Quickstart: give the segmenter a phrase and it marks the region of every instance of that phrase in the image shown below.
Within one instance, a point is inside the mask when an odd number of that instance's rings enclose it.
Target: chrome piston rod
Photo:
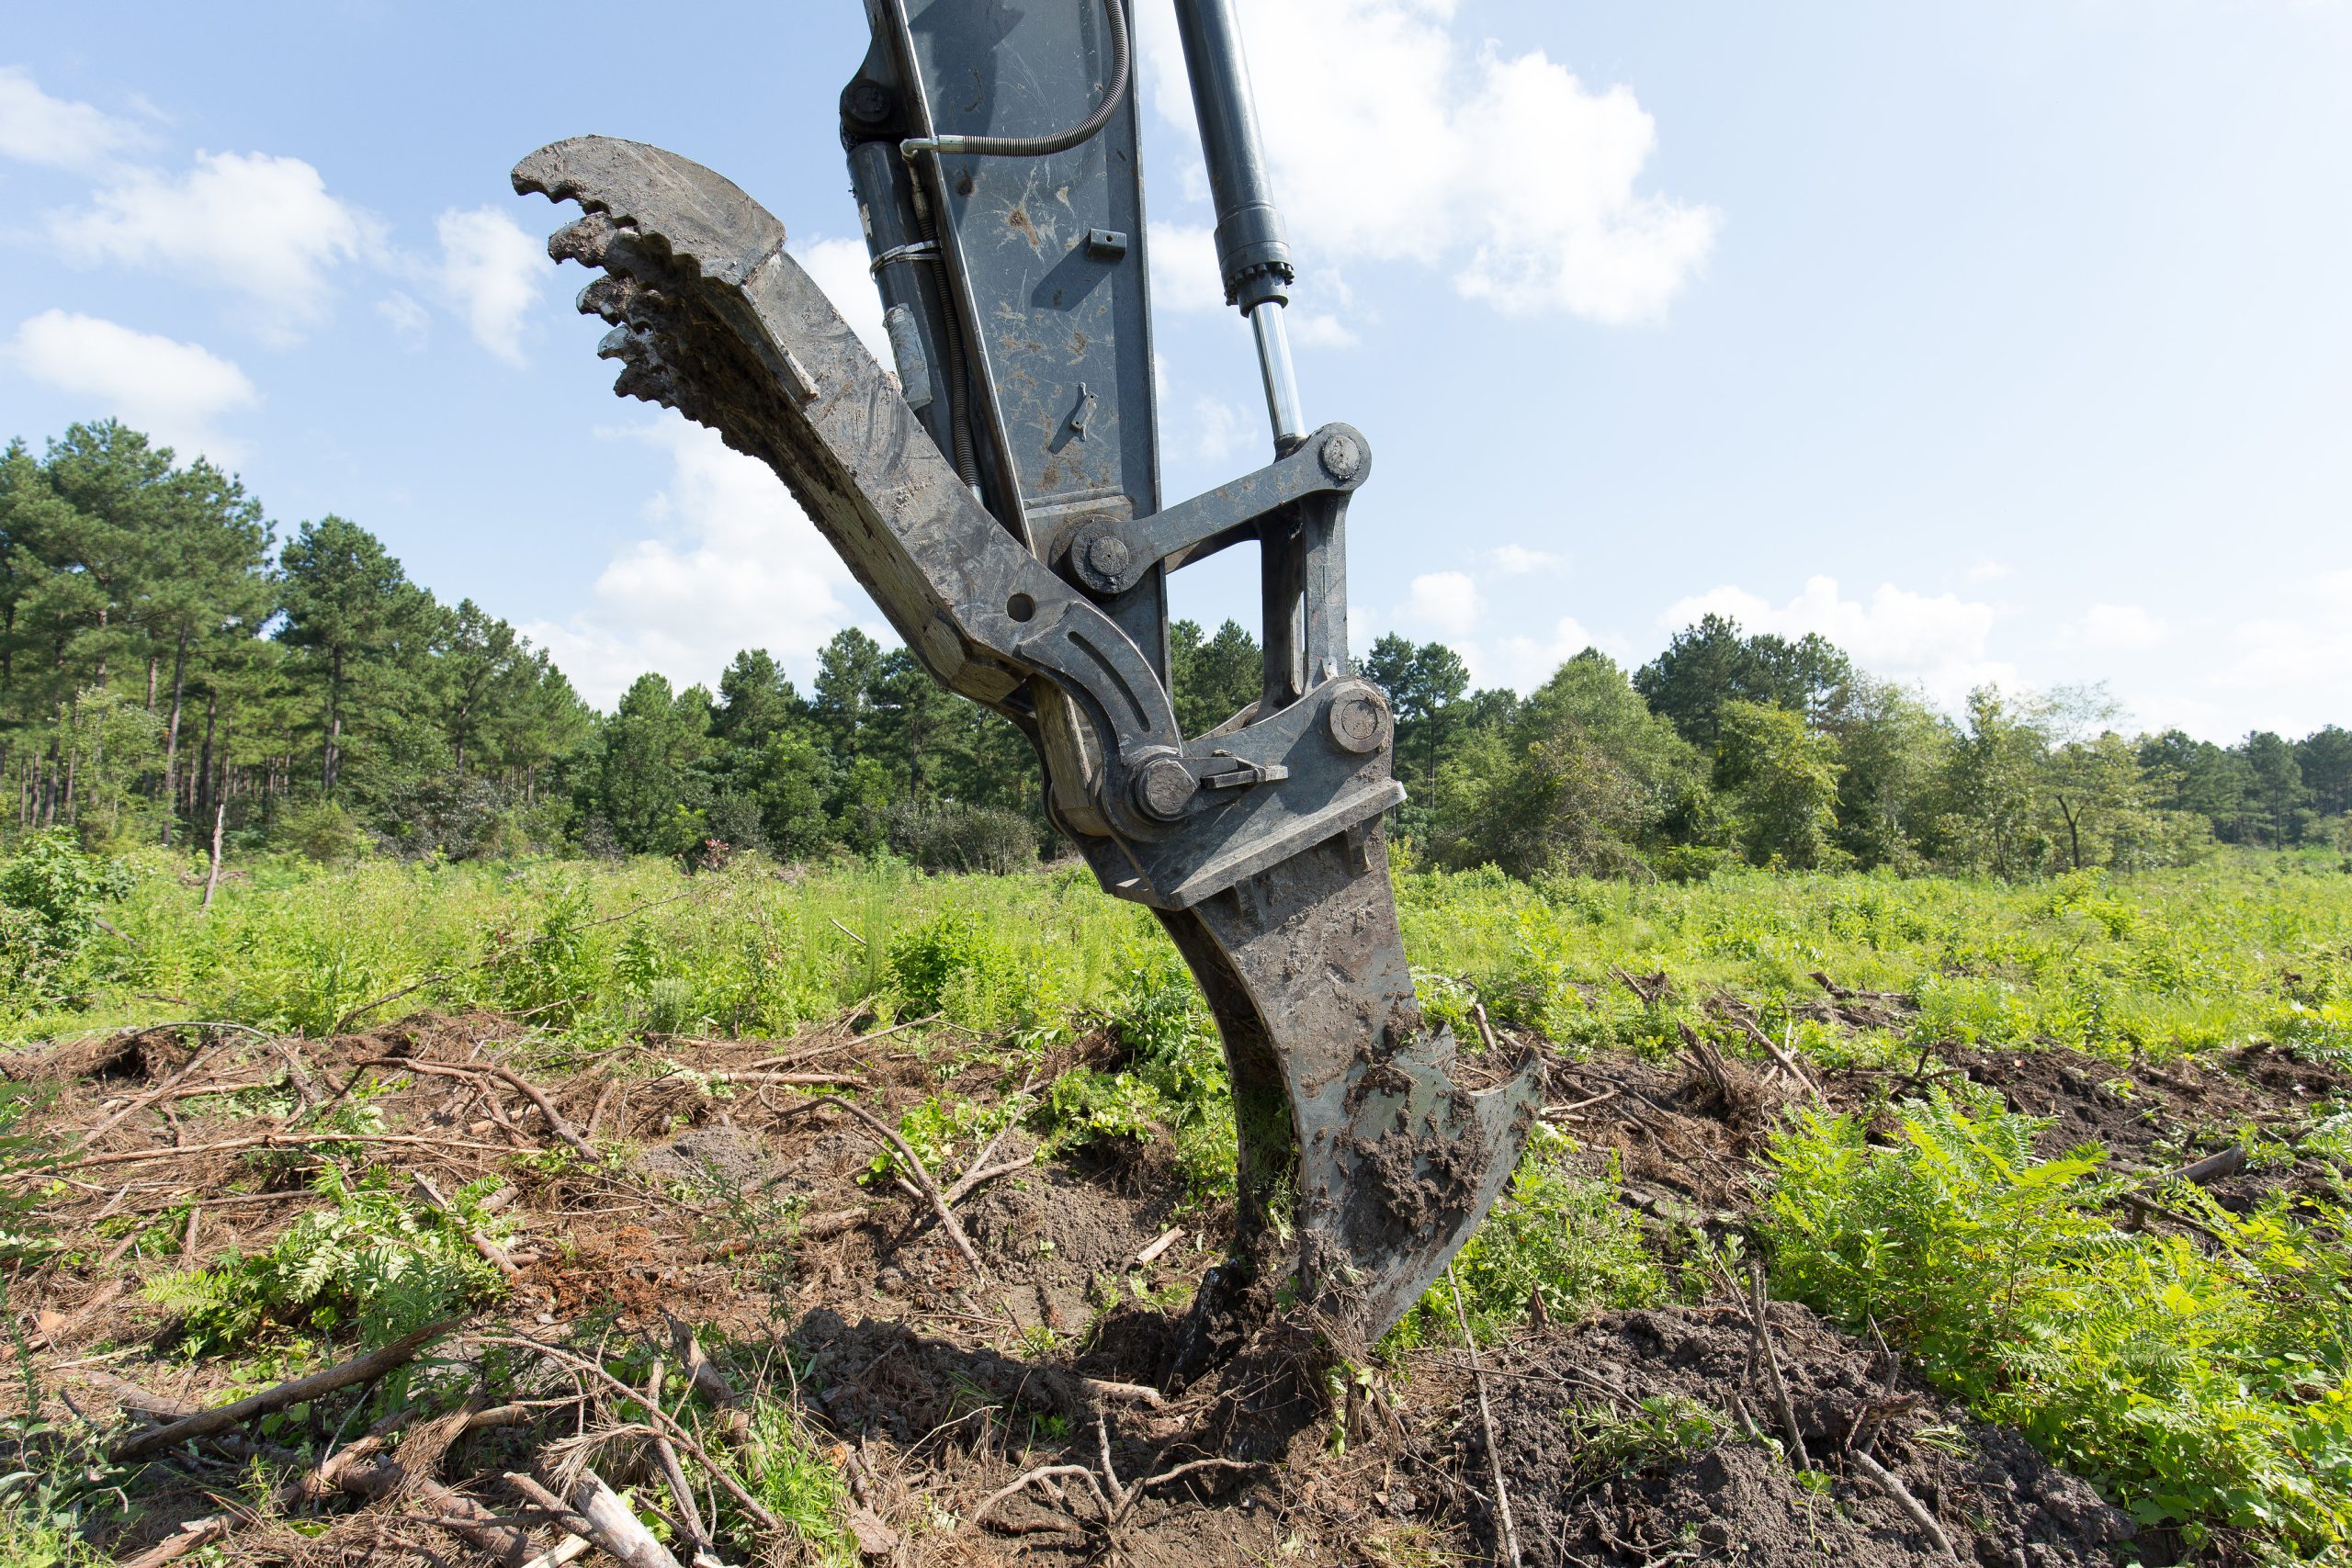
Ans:
[[[1227,302],[1238,307],[1251,322],[1277,452],[1284,452],[1307,434],[1283,313],[1295,273],[1282,220],[1272,197],[1239,32],[1231,0],[1176,0],[1177,17],[1217,219],[1215,239]]]

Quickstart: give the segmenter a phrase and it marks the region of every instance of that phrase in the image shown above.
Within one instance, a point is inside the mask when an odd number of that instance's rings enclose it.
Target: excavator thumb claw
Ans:
[[[1304,1299],[1351,1338],[1374,1339],[1406,1313],[1478,1222],[1510,1173],[1536,1102],[1533,1063],[1476,1091],[1455,1082],[1453,1039],[1425,1027],[1404,956],[1381,835],[1381,815],[1403,795],[1387,773],[1393,727],[1384,694],[1332,660],[1308,671],[1283,699],[1189,742],[1177,729],[1156,631],[1165,614],[1133,615],[1135,589],[1096,585],[992,513],[833,306],[785,249],[785,227],[729,181],[673,153],[593,136],[544,147],[514,170],[516,189],[579,202],[585,214],[552,237],[550,254],[599,270],[579,305],[613,324],[600,352],[623,363],[616,390],[675,408],[775,470],[936,679],[1012,719],[1040,748],[1057,816],[1111,891],[1154,907],[1204,989],[1227,1045],[1239,1131],[1240,1221],[1230,1281],[1296,1278]],[[1249,526],[1329,531],[1370,460],[1359,434],[1335,425],[1266,473],[1255,494],[1282,510]],[[1089,525],[1171,558],[1182,552],[1138,524],[1099,516]],[[1211,495],[1168,527],[1195,527]],[[1127,558],[1093,550],[1097,567]]]

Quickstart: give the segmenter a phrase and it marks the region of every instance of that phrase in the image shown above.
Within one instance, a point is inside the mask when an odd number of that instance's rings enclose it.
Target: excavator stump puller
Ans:
[[[1344,516],[1373,460],[1362,432],[1304,423],[1283,323],[1294,265],[1265,174],[1231,0],[1175,0],[1218,221],[1215,239],[1228,301],[1248,316],[1259,353],[1274,445],[1266,467],[1173,506],[1161,501],[1127,0],[1042,0],[1019,9],[953,0],[867,0],[872,48],[842,96],[842,137],[896,368],[887,372],[789,253],[783,224],[722,176],[660,148],[594,136],[551,143],[515,168],[514,187],[582,207],[549,253],[597,270],[579,306],[613,325],[599,352],[622,363],[616,390],[677,409],[776,472],[935,679],[1017,725],[1040,756],[1050,814],[1112,893],[1153,908],[1203,988],[1226,1045],[1238,1130],[1238,1235],[1195,1311],[1209,1356],[1235,1306],[1295,1278],[1299,1299],[1348,1337],[1374,1339],[1408,1311],[1487,1211],[1513,1168],[1535,1108],[1535,1063],[1476,1091],[1455,1082],[1453,1040],[1418,1008],[1387,879],[1382,818],[1405,795],[1390,775],[1394,720],[1383,691],[1351,673],[1346,644]],[[1181,734],[1170,689],[1166,574],[1245,541],[1261,549],[1265,675],[1260,698],[1202,736]]]

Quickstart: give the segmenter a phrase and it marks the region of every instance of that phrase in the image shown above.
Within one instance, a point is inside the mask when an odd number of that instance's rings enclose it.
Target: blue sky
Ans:
[[[2352,8],[2334,0],[2022,0],[1953,7],[1565,6],[1508,0],[1254,0],[1245,7],[1261,111],[1305,276],[1294,314],[1307,414],[1363,426],[1380,467],[1351,514],[1356,626],[1454,642],[1482,682],[1525,687],[1588,642],[1637,662],[1702,607],[1775,631],[1824,630],[1873,669],[1953,704],[1971,683],[2108,682],[2138,721],[2222,739],[2352,717]],[[40,441],[75,420],[116,414],[236,468],[283,526],[334,510],[372,528],[445,599],[470,596],[531,631],[600,705],[642,668],[707,682],[738,646],[764,643],[805,682],[825,636],[880,620],[773,479],[671,416],[616,400],[570,298],[583,276],[543,259],[554,209],[507,192],[505,169],[540,142],[593,130],[662,143],[726,172],[768,205],[852,319],[873,318],[834,130],[835,96],[864,48],[852,0],[700,7],[91,4],[19,9],[0,43],[0,432]],[[1263,461],[1265,433],[1246,334],[1208,276],[1204,192],[1165,0],[1137,0],[1170,500]],[[1210,621],[1255,612],[1248,551],[1180,575],[1176,609]]]

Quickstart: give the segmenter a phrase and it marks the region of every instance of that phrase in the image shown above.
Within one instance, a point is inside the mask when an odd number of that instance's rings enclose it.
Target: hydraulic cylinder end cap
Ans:
[[[1229,304],[1236,305],[1246,314],[1268,300],[1286,303],[1295,270],[1279,215],[1271,205],[1256,204],[1221,214],[1215,236],[1221,274]]]
[[[1197,782],[1191,772],[1174,756],[1164,754],[1148,759],[1136,772],[1133,786],[1136,805],[1148,815],[1162,821],[1173,821],[1180,818],[1198,789]]]
[[[1387,736],[1390,723],[1387,701],[1379,687],[1366,681],[1351,680],[1340,683],[1329,700],[1327,720],[1331,736],[1342,750],[1358,754],[1369,754],[1380,749]]]

